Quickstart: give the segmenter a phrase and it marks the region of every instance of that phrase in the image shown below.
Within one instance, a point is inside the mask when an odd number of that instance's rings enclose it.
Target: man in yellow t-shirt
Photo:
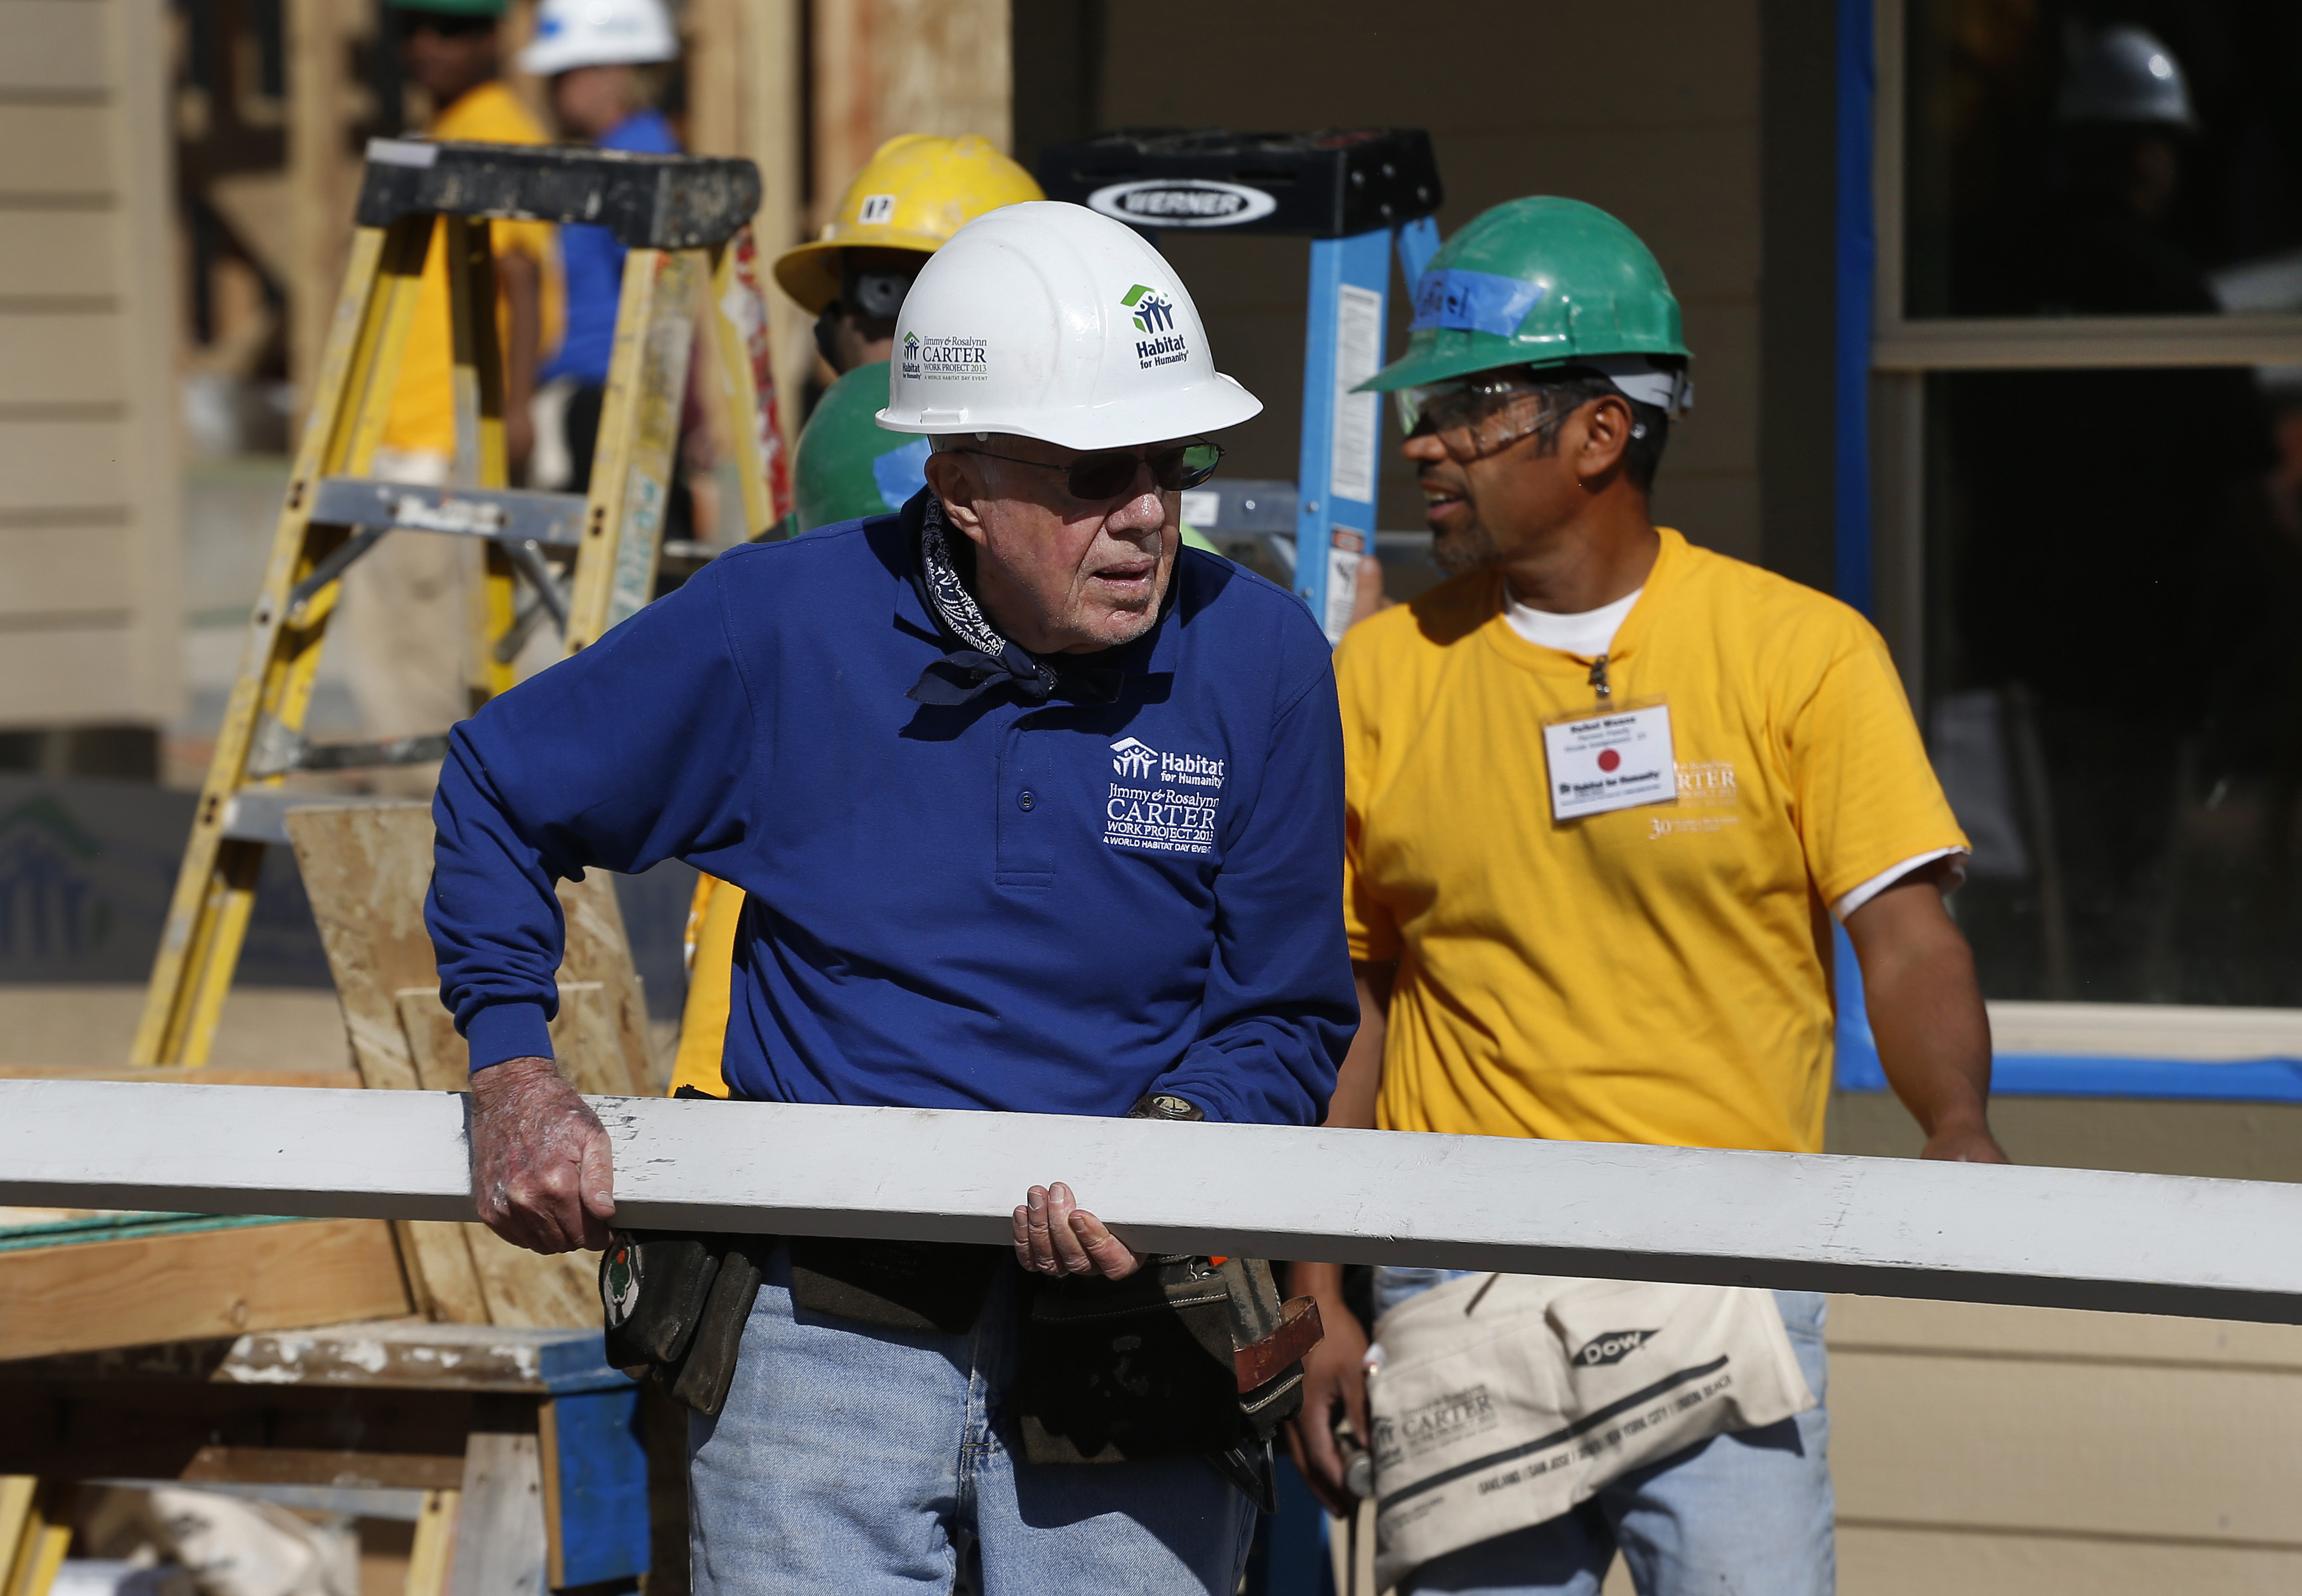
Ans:
[[[350,683],[365,733],[378,737],[439,733],[470,713],[466,671],[471,649],[467,592],[479,550],[465,539],[403,533],[386,539],[348,574],[340,626],[354,662]],[[395,2],[407,70],[437,109],[424,137],[442,140],[542,145],[547,135],[499,77],[498,30],[507,0],[423,0],[419,5]],[[401,360],[399,382],[372,471],[380,479],[433,485],[448,483],[455,458],[449,307],[444,228],[434,227]],[[523,475],[533,437],[529,408],[541,353],[557,337],[560,297],[552,228],[542,223],[489,222],[497,274],[507,453],[515,480]]]
[[[1968,948],[1942,903],[1967,852],[1878,634],[1845,605],[1654,526],[1648,495],[1669,424],[1690,394],[1676,302],[1645,246],[1614,217],[1568,199],[1531,198],[1496,206],[1447,243],[1418,285],[1409,352],[1369,385],[1398,393],[1446,584],[1352,629],[1336,656],[1347,752],[1347,927],[1363,1014],[1327,1122],[1394,1130],[1819,1152],[1833,1054],[1832,920],[1854,944],[1883,1064],[1937,1158],[2004,1161],[1986,1123],[1989,1036]],[[1827,1596],[1835,1580],[1819,1296],[1777,1292],[1775,1302],[1818,1406],[1775,1425],[1726,1434],[1612,1481],[1570,1514],[1449,1553],[1410,1575],[1402,1590],[1594,1592],[1618,1550],[1642,1596],[1727,1589]],[[1305,1410],[1291,1436],[1298,1464],[1332,1506],[1344,1502],[1329,1424],[1340,1406],[1366,1436],[1362,1339],[1332,1265],[1296,1265],[1293,1289],[1320,1297],[1329,1336],[1307,1368]],[[1379,1269],[1378,1313],[1444,1278],[1444,1271]]]

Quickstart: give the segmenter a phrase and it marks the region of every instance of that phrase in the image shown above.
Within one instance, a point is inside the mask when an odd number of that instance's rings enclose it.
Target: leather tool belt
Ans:
[[[1025,1457],[1034,1463],[1096,1463],[1258,1451],[1301,1407],[1302,1359],[1322,1335],[1316,1306],[1307,1297],[1281,1302],[1269,1265],[1258,1259],[1155,1256],[1126,1280],[1033,1277],[1026,1285],[1013,1401]],[[732,1382],[742,1334],[776,1238],[618,1230],[600,1265],[608,1361],[707,1416],[720,1412]],[[974,1324],[1011,1253],[998,1247],[798,1238],[789,1239],[794,1308],[877,1328],[958,1334]]]

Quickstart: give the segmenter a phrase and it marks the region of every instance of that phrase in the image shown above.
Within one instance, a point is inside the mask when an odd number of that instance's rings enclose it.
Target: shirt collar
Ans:
[[[1002,634],[984,614],[968,583],[972,550],[949,530],[938,496],[924,488],[903,508],[908,583],[945,651],[927,666],[905,696],[932,705],[962,705],[985,693],[1010,688],[1024,702],[1035,707],[1056,699],[1082,703],[1106,703],[1117,699],[1124,675],[1122,660],[1088,665],[1036,656]],[[1138,645],[1131,644],[1114,654],[1130,656]]]

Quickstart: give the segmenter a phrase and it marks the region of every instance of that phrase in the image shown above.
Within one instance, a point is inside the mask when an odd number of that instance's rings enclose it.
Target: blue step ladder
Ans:
[[[1359,558],[1374,550],[1383,431],[1380,396],[1351,391],[1384,365],[1390,259],[1395,253],[1411,289],[1439,245],[1434,214],[1443,197],[1428,135],[1420,130],[1353,130],[1296,135],[1235,135],[1222,130],[1129,132],[1047,148],[1040,157],[1040,181],[1049,197],[1080,204],[1148,232],[1178,231],[1306,236],[1311,240],[1301,436],[1295,493],[1292,585],[1334,643],[1354,611]]]

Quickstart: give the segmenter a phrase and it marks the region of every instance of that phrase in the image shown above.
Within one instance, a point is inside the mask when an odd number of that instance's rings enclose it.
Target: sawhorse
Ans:
[[[71,1536],[74,1485],[90,1480],[302,1485],[423,1491],[405,1596],[542,1596],[548,1591],[634,1582],[651,1567],[649,1473],[639,1386],[606,1364],[600,1331],[390,1323],[290,1331],[0,1365],[0,1567],[5,1596],[46,1596]]]

